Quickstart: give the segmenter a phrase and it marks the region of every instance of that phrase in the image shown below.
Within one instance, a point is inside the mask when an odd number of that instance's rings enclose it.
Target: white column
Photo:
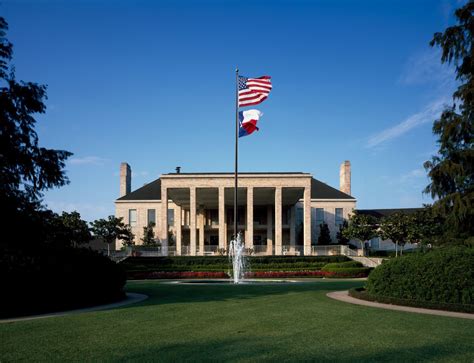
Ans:
[[[219,187],[218,192],[218,199],[219,209],[218,213],[219,223],[219,248],[222,249],[226,249],[226,240],[225,236],[226,232],[225,215],[225,191],[224,187]]]
[[[275,192],[275,255],[282,255],[282,187],[276,187]]]
[[[272,255],[273,251],[273,231],[272,212],[272,207],[268,205],[267,210],[267,255]]]
[[[192,256],[196,256],[196,188],[191,186],[190,191],[190,219],[189,223],[190,233],[190,255]]]
[[[168,254],[168,203],[167,188],[162,185],[161,190],[161,212],[160,225],[161,237],[160,235],[162,250],[162,255],[167,256]]]
[[[177,206],[175,210],[175,220],[176,240],[176,255],[180,256],[181,255],[182,243],[182,210],[181,206]]]
[[[254,204],[253,191],[253,187],[248,187],[247,190],[247,234],[245,242],[246,248],[253,248],[253,240],[254,230],[253,215],[254,207],[253,202]]]
[[[205,216],[204,209],[201,209],[199,212],[198,223],[199,221],[199,254],[200,256],[204,256],[204,239],[205,233],[204,235]]]
[[[304,238],[303,236],[304,250],[304,255],[311,255],[311,191],[310,187],[305,187],[304,192],[304,206],[303,215],[304,223],[303,230]]]
[[[296,212],[295,214],[296,207],[294,206],[293,205],[290,209],[290,247],[293,252],[295,248],[296,232]]]

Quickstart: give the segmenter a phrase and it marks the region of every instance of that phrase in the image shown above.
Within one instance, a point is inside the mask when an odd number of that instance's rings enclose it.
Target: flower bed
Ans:
[[[263,271],[249,272],[245,274],[245,277],[250,278],[279,278],[302,277],[313,277],[320,278],[324,277],[331,278],[348,278],[367,277],[368,273],[364,268],[362,271],[358,272],[351,273],[330,271]]]
[[[173,279],[202,278],[229,278],[228,274],[224,272],[211,272],[199,271],[195,272],[185,271],[178,271],[172,272],[168,271],[166,272],[158,271],[153,272],[135,272],[128,277],[131,279]]]
[[[335,271],[261,271],[247,272],[245,275],[246,278],[281,278],[304,277],[312,277],[321,278],[325,277],[330,278],[350,278],[367,277],[367,269],[360,269],[360,271],[353,271],[349,273],[344,271],[339,272]],[[230,278],[229,274],[225,272],[195,271],[157,271],[153,272],[135,272],[130,274],[129,279],[171,279],[206,278]]]

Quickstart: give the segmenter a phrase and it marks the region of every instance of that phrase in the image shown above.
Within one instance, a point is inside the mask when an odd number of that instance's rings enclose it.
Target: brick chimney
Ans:
[[[340,191],[341,191],[349,195],[351,195],[351,166],[350,161],[346,160],[341,164],[340,169]]]
[[[131,169],[129,164],[125,162],[122,162],[120,168],[120,197],[122,197],[130,193],[131,191]]]

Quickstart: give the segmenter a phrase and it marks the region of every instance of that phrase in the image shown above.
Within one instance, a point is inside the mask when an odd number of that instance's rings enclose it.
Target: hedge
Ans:
[[[387,261],[375,269],[370,275],[366,285],[367,293],[374,298],[389,298],[439,304],[463,304],[472,305],[474,301],[474,249],[465,247],[443,248],[423,253],[415,253]]]
[[[228,271],[230,266],[228,256],[207,256],[203,257],[185,256],[180,257],[156,257],[151,258],[143,257],[131,257],[123,261],[121,264],[126,270],[128,274],[140,272],[173,271]],[[249,268],[254,271],[269,270],[318,270],[328,263],[333,262],[337,262],[348,261],[348,258],[344,256],[310,256],[306,257],[284,256],[266,256],[262,257],[249,257],[247,260]]]
[[[22,254],[0,255],[0,283],[2,287],[2,297],[0,301],[0,317],[6,317],[35,314],[72,309],[113,302],[126,297],[123,290],[126,280],[125,273],[121,266],[112,261],[108,258],[93,251],[82,248],[65,248],[61,249],[42,246],[35,249],[31,248]]]
[[[459,312],[470,313],[474,313],[474,305],[470,304],[441,303],[414,300],[408,299],[404,299],[389,297],[375,296],[369,295],[364,288],[353,288],[349,290],[349,295],[355,298],[363,300],[382,303],[389,304],[406,306],[440,310],[445,310]]]
[[[326,270],[337,268],[358,268],[363,267],[363,264],[357,261],[345,261],[347,262],[343,262],[329,263],[327,264],[321,269]]]

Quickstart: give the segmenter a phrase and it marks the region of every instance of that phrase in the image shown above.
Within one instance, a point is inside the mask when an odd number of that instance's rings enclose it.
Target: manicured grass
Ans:
[[[0,362],[23,360],[32,361],[273,361],[374,361],[472,362],[474,358],[474,320],[469,320],[391,311],[348,304],[326,298],[327,291],[347,289],[363,285],[363,281],[306,280],[301,284],[255,285],[173,285],[158,281],[132,282],[127,285],[128,290],[148,294],[151,298],[138,304],[113,310],[6,324],[0,324]]]

